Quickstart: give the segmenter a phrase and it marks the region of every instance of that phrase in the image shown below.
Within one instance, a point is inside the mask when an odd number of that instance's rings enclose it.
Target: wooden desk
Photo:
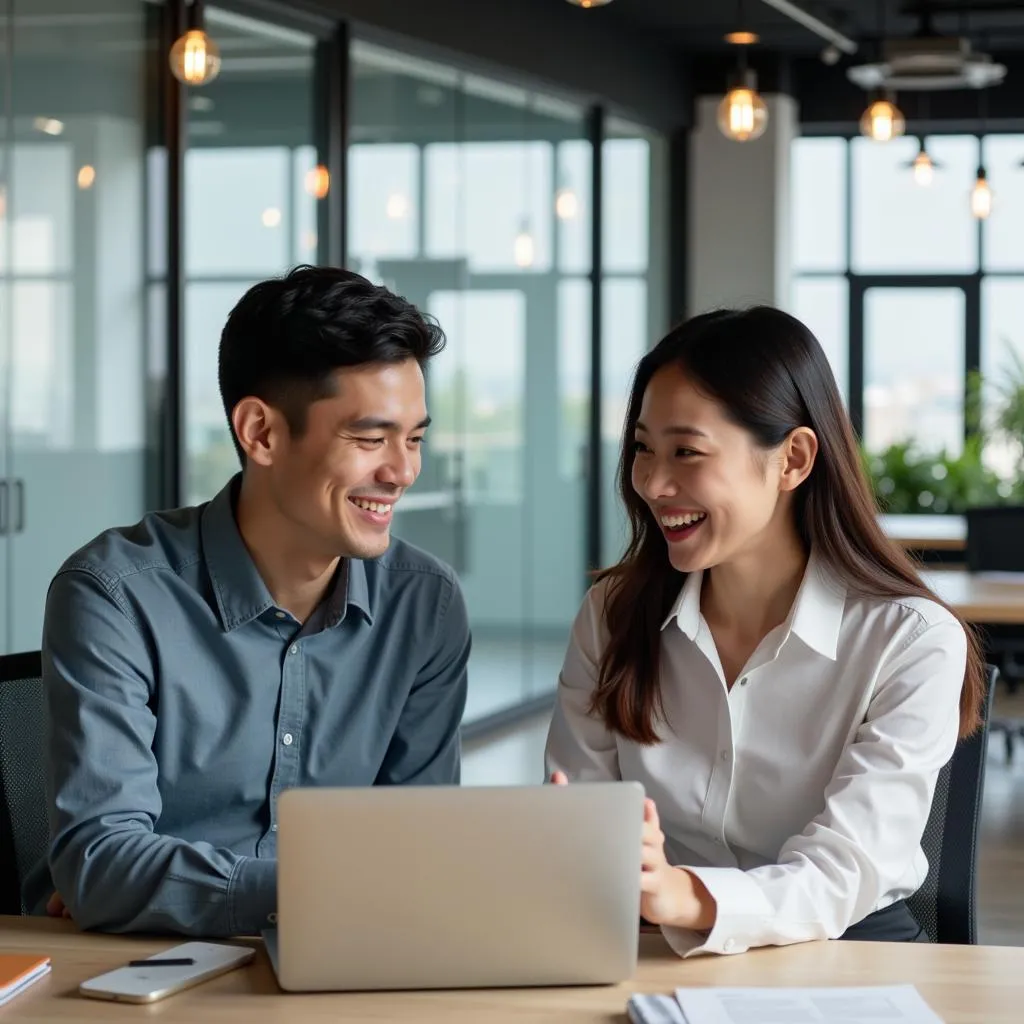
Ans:
[[[769,948],[729,957],[706,957],[684,961],[672,954],[657,934],[641,937],[641,965],[630,984],[606,987],[488,991],[291,995],[280,992],[262,948],[253,964],[147,1008],[79,998],[76,986],[86,978],[124,964],[130,958],[151,955],[176,943],[174,939],[143,940],[80,934],[70,922],[0,917],[0,951],[36,951],[52,956],[53,973],[0,1010],[3,1022],[136,1021],[158,1016],[169,1024],[208,1020],[231,1024],[261,1024],[265,1022],[407,1021],[421,1024],[527,1024],[556,1021],[577,1023],[623,1021],[625,1006],[631,991],[668,993],[678,986],[731,985],[809,986],[913,983],[946,1024],[1020,1024],[1024,948],[845,942],[817,942],[782,948]]]
[[[980,624],[1024,625],[1024,574],[973,573],[952,569],[935,569],[922,572],[923,579],[944,601],[954,608],[969,622]]]
[[[912,514],[896,515],[882,514],[879,519],[885,533],[903,547],[910,550],[953,551],[965,551],[967,529],[965,517],[958,515],[916,515]]]

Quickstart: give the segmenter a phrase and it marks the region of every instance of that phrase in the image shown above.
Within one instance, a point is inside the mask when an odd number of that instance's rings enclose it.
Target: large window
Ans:
[[[856,274],[884,274],[971,273],[978,265],[977,225],[967,200],[978,165],[978,140],[971,136],[937,136],[926,139],[928,151],[937,166],[929,185],[918,184],[910,167],[918,148],[918,139],[903,137],[883,145],[864,138],[852,139],[850,189],[852,242],[850,268]]]
[[[1019,242],[1019,226],[1024,213],[1024,135],[937,135],[924,140],[936,167],[929,184],[917,182],[910,166],[921,140],[904,137],[883,145],[861,138],[801,138],[794,145],[791,205],[793,213],[793,270],[791,308],[819,334],[868,450],[878,454],[893,445],[909,444],[916,451],[956,458],[963,447],[975,370],[981,370],[984,427],[991,427],[1008,388],[1024,385],[1024,251]],[[986,433],[985,463],[1003,476],[1011,472],[1020,444],[997,432]],[[982,222],[972,217],[969,198],[979,163],[985,166],[995,197],[992,215]]]
[[[848,313],[849,293],[846,275],[848,265],[847,196],[847,146],[845,140],[830,138],[800,139],[795,146],[791,165],[792,255],[795,273],[792,284],[791,309],[815,333],[828,356],[839,386],[845,395],[848,385]]]

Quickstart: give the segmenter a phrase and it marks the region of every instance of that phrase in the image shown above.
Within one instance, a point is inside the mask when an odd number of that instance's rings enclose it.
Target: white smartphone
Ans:
[[[254,948],[232,945],[201,942],[189,942],[171,948],[144,960],[132,961],[127,965],[85,981],[79,987],[80,994],[92,998],[135,1003],[153,1003],[250,962],[256,954]]]

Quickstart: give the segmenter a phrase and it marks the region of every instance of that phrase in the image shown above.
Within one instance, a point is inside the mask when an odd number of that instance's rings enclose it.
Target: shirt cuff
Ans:
[[[245,857],[239,861],[232,875],[229,887],[229,902],[231,918],[231,932],[236,935],[259,935],[264,928],[276,925],[277,885],[277,859],[262,859],[254,857]]]
[[[714,899],[716,906],[716,920],[709,933],[663,925],[662,932],[670,947],[680,956],[687,957],[703,953],[714,954],[731,954],[744,952],[758,943],[758,936],[764,933],[766,923],[773,918],[773,909],[759,886],[740,869],[681,866],[700,880]]]

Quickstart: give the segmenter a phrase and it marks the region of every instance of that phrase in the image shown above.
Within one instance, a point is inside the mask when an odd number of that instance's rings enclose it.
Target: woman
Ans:
[[[601,574],[578,614],[563,669],[545,757],[552,781],[638,779],[646,788],[641,914],[661,928],[678,954],[742,952],[750,947],[836,937],[911,941],[925,937],[903,902],[924,880],[928,866],[920,846],[938,773],[960,737],[976,729],[985,685],[983,660],[974,634],[923,585],[912,564],[879,529],[851,426],[822,348],[806,326],[779,310],[762,307],[700,315],[672,331],[638,365],[627,414],[618,482],[631,524],[631,540],[621,562]]]

